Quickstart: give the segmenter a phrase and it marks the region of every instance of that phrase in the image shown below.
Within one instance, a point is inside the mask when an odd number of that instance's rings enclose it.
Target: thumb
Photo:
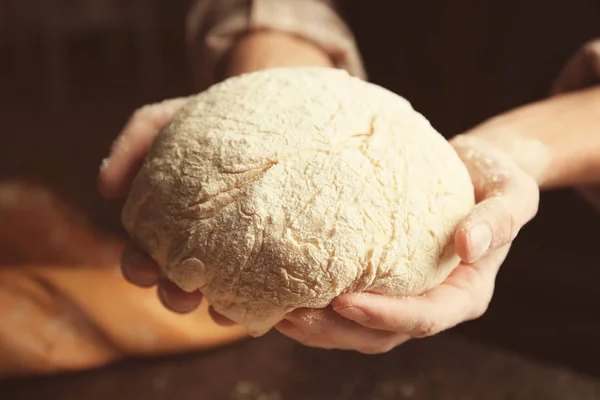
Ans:
[[[513,241],[522,227],[537,214],[539,199],[539,188],[535,180],[521,169],[506,155],[490,147],[474,143],[464,147],[460,142],[454,145],[470,173],[474,185],[477,204],[465,219],[458,225],[455,236],[455,249],[464,262],[471,263],[483,256],[487,251],[505,246]]]

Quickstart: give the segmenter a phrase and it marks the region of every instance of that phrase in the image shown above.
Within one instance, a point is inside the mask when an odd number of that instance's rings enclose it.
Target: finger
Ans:
[[[369,329],[339,316],[330,308],[319,310],[297,310],[286,317],[287,318],[275,327],[279,332],[307,346],[328,349],[353,350],[366,354],[378,354],[387,352],[411,338],[405,335]]]
[[[219,313],[211,306],[210,306],[208,310],[209,314],[215,323],[221,326],[228,327],[226,326],[231,326],[235,325],[235,322],[226,317]]]
[[[190,292],[186,292],[173,283],[164,278],[159,281],[158,295],[161,302],[166,308],[177,313],[184,314],[192,312],[200,305],[203,295],[198,291]]]
[[[492,296],[496,274],[508,251],[508,246],[493,252],[481,259],[478,265],[462,264],[440,285],[421,296],[396,298],[366,293],[347,294],[337,297],[332,303],[333,309],[342,316],[366,327],[386,331],[401,332],[414,337],[424,337],[433,335],[453,327],[462,322],[480,317],[486,310]]]
[[[535,180],[520,169],[505,155],[490,148],[478,141],[469,139],[455,140],[453,143],[470,174],[474,184],[477,204],[465,219],[458,225],[455,237],[455,248],[463,261],[471,263],[483,256],[486,252],[506,245],[514,240],[521,228],[537,214],[539,200],[539,189]]]
[[[462,260],[469,263],[475,262],[488,251],[502,247],[512,242],[516,237],[522,227],[537,214],[539,199],[539,190],[534,181],[523,173],[507,179],[499,185],[497,193],[478,203],[465,219],[459,224],[455,235],[455,247]]]
[[[158,282],[161,274],[159,266],[154,261],[151,257],[131,243],[129,243],[124,250],[121,263],[121,270],[124,277],[127,281],[137,286],[144,287],[148,287],[155,286]]]
[[[101,194],[108,198],[122,197],[127,191],[130,184],[157,134],[173,116],[188,100],[187,98],[176,98],[145,106],[135,111],[114,143],[108,158],[103,161],[98,178],[98,188]]]

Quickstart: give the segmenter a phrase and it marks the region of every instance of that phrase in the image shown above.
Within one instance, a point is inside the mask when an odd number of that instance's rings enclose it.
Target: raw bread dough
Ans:
[[[252,336],[265,334],[290,311],[301,307],[323,308],[342,292],[366,291],[394,295],[417,295],[441,283],[459,262],[452,243],[457,224],[474,206],[474,192],[468,172],[448,142],[404,98],[339,70],[322,68],[284,68],[242,75],[227,80],[192,98],[160,133],[134,182],[123,211],[123,224],[132,238],[158,262],[167,277],[186,291],[200,289],[217,311],[246,328]]]

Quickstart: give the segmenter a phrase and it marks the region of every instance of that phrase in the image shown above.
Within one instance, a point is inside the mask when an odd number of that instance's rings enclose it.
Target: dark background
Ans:
[[[143,104],[194,92],[184,50],[184,17],[190,2],[186,0],[59,0],[0,0],[0,178],[30,177],[49,185],[86,213],[100,229],[121,234],[119,219],[120,203],[103,200],[96,194],[95,179],[99,165],[131,111]],[[591,0],[545,1],[354,1],[344,1],[343,12],[355,32],[371,79],[407,97],[448,138],[498,112],[546,97],[552,80],[564,63],[584,42],[600,35],[600,2]],[[457,330],[473,338],[600,376],[600,314],[598,310],[600,267],[599,217],[571,191],[544,193],[538,218],[522,231],[498,278],[496,294],[488,314],[477,322],[465,324]]]
[[[591,0],[559,1],[513,0],[504,1],[450,0],[410,2],[394,2],[375,0],[368,3],[348,2],[345,8],[363,54],[372,80],[405,96],[446,136],[450,137],[500,112],[547,97],[552,82],[566,61],[587,41],[600,36],[600,2]],[[502,345],[542,359],[557,361],[594,375],[600,375],[600,365],[594,361],[600,354],[600,314],[597,308],[599,293],[597,283],[600,277],[600,236],[597,231],[600,220],[588,205],[570,191],[543,194],[538,217],[522,231],[499,275],[494,299],[486,316],[477,322],[463,325],[459,330],[477,339]]]

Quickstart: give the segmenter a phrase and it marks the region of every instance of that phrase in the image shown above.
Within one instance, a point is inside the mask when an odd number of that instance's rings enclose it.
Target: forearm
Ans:
[[[306,66],[327,67],[334,67],[334,63],[330,56],[318,46],[308,41],[290,34],[274,31],[260,31],[242,36],[236,43],[227,57],[223,66],[223,75],[227,77],[269,68],[280,67],[302,67]]]
[[[556,96],[540,102],[518,108],[487,121],[471,130],[468,134],[491,141],[509,154],[517,163],[534,177],[543,189],[570,187],[600,183],[600,86]]]
[[[228,76],[264,68],[290,66],[329,66],[347,70],[351,75],[366,78],[360,55],[351,31],[336,11],[334,0],[196,0],[188,15],[186,31],[187,35],[188,51],[198,90],[204,89]]]

